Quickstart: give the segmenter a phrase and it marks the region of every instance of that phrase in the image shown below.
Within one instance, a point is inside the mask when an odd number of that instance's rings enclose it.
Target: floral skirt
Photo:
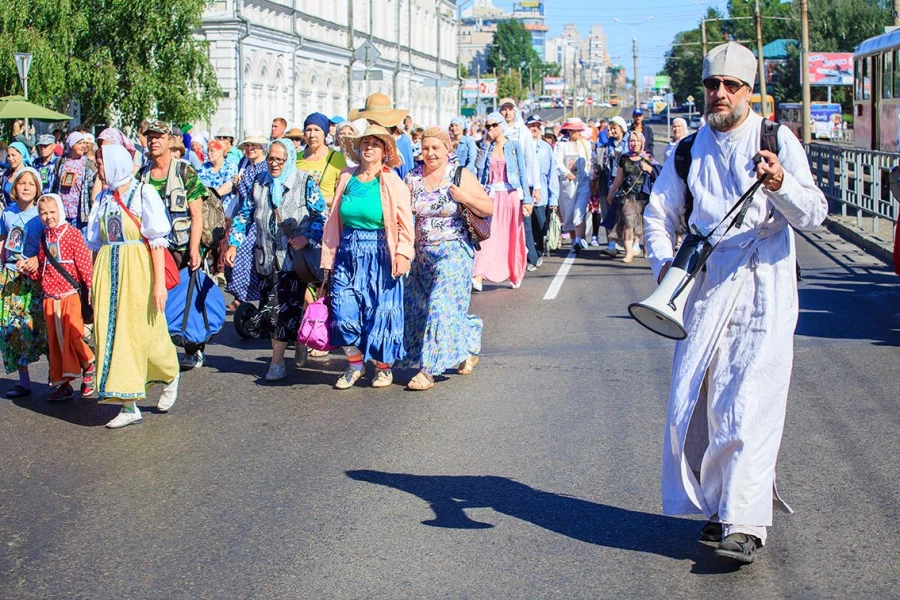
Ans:
[[[480,353],[483,322],[479,317],[468,314],[471,294],[471,279],[474,267],[473,249],[466,243],[456,239],[433,244],[417,244],[404,296],[405,324],[404,338],[407,355],[401,366],[421,368],[427,375],[438,375],[450,368],[455,368],[470,356]]]
[[[47,334],[42,305],[43,293],[38,282],[5,267],[0,272],[0,347],[6,372],[10,373],[39,360],[40,356],[48,353]]]
[[[261,299],[260,290],[260,282],[254,266],[254,249],[256,241],[256,224],[249,224],[245,238],[237,250],[233,269],[226,268],[225,272],[228,283],[226,290],[231,293],[240,301],[257,301]]]
[[[647,202],[646,198],[640,195],[630,194],[626,197],[625,203],[620,206],[616,228],[618,239],[624,241],[625,239],[625,231],[629,229],[633,231],[635,240],[642,240],[643,236],[643,214],[644,208]]]
[[[345,227],[337,253],[332,274],[331,303],[333,318],[331,343],[336,346],[357,346],[362,353],[365,361],[372,360],[392,364],[405,356],[404,341],[403,278],[393,278],[391,257],[384,230],[362,230]]]

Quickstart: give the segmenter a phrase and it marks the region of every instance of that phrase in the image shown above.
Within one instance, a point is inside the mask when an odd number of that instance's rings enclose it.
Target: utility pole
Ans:
[[[759,75],[759,88],[761,112],[764,118],[769,118],[768,111],[768,104],[766,98],[766,80],[765,78],[766,72],[763,51],[763,43],[761,22],[762,22],[759,5],[759,0],[755,0],[755,10],[754,15],[756,27],[758,61]]]
[[[633,75],[635,108],[639,108],[640,106],[638,75],[638,58],[637,51],[636,36],[633,31]]]
[[[701,20],[702,56],[705,59],[707,52],[707,39],[706,22],[705,18]]]
[[[801,24],[801,60],[800,60],[802,83],[802,139],[803,143],[807,144],[811,142],[811,133],[810,126],[811,112],[810,103],[811,99],[810,90],[809,71],[808,67],[809,63],[809,36],[808,13],[808,0],[800,0]],[[877,94],[877,89],[872,91]]]
[[[900,0],[893,0],[893,23],[895,27],[900,27]]]

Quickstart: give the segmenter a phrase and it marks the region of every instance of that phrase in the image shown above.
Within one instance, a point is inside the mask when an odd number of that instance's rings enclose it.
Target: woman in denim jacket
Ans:
[[[515,289],[519,287],[526,270],[527,252],[524,228],[524,217],[530,216],[533,207],[531,195],[524,186],[525,158],[521,146],[516,142],[506,139],[505,134],[507,126],[503,117],[498,111],[486,117],[486,136],[476,164],[480,181],[488,192],[493,202],[493,213],[490,238],[481,242],[481,249],[476,252],[474,274],[472,281],[473,290],[481,291],[483,278],[496,283],[509,279],[509,288]]]

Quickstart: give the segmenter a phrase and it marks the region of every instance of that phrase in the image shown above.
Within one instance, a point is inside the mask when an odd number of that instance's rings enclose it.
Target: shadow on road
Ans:
[[[655,554],[678,560],[694,561],[692,572],[696,574],[730,573],[735,570],[734,566],[716,561],[711,548],[698,542],[701,521],[692,519],[671,517],[629,510],[535,489],[508,478],[496,476],[437,476],[391,473],[369,470],[353,470],[345,472],[351,479],[393,488],[417,496],[429,504],[436,517],[421,523],[433,527],[464,529],[491,529],[492,524],[473,520],[465,514],[464,509],[487,508],[531,523],[537,526],[582,542],[618,549]]]
[[[15,405],[42,415],[58,419],[76,425],[88,427],[96,427],[103,426],[116,416],[120,409],[119,405],[99,404],[96,398],[90,398],[84,399],[78,396],[70,401],[53,403],[48,402],[46,395],[51,391],[48,387],[45,392],[40,394],[37,387],[31,396],[12,400]]]

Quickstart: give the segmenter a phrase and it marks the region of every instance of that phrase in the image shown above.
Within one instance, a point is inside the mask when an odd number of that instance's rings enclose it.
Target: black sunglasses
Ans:
[[[737,80],[713,78],[708,78],[702,81],[704,87],[710,91],[718,91],[720,85],[724,85],[728,93],[732,94],[736,93],[739,89],[745,85],[743,82]]]
[[[491,128],[495,127],[499,126],[499,123],[490,123],[486,125],[487,130],[488,129],[493,129]]]

